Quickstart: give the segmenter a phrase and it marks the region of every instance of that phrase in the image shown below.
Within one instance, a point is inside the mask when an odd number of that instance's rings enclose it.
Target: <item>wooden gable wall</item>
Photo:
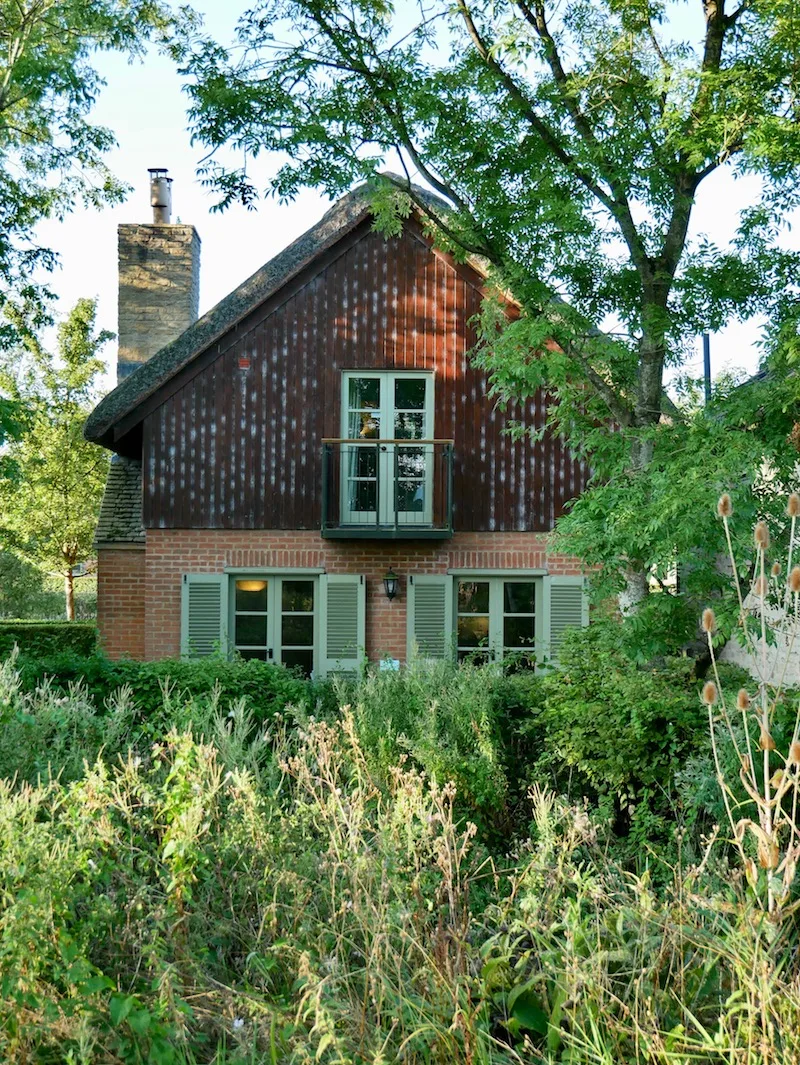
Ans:
[[[435,438],[454,438],[454,526],[456,531],[549,530],[567,502],[582,491],[586,473],[560,442],[548,434],[541,442],[513,441],[502,430],[510,415],[538,428],[545,417],[545,397],[539,394],[520,411],[498,412],[486,398],[486,377],[469,365],[467,354],[477,339],[468,323],[481,307],[480,278],[468,268],[456,267],[432,251],[416,227],[410,225],[399,238],[385,240],[364,224],[312,270],[247,318],[221,342],[214,360],[201,360],[173,383],[172,395],[146,417],[143,428],[144,526],[162,528],[317,529],[321,520],[321,439],[340,436],[341,371],[363,369],[434,370]]]

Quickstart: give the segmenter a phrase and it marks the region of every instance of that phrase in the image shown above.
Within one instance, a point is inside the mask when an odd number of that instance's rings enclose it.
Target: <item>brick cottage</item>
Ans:
[[[577,560],[548,552],[547,535],[566,503],[583,489],[586,471],[552,435],[514,439],[503,431],[509,416],[538,429],[544,422],[547,399],[541,392],[511,412],[499,412],[487,396],[487,380],[468,358],[476,339],[471,323],[485,294],[485,279],[476,263],[460,264],[434,246],[413,214],[397,238],[375,233],[364,189],[345,195],[310,229],[198,320],[199,239],[193,227],[169,223],[169,179],[155,171],[153,181],[154,223],[119,226],[119,383],[87,419],[86,437],[114,452],[97,530],[99,627],[103,647],[111,657],[153,658],[233,653],[280,662],[323,676],[333,669],[353,670],[365,659],[399,665],[413,656],[495,658],[516,653],[527,664],[556,656],[563,629],[587,620],[583,580]]]

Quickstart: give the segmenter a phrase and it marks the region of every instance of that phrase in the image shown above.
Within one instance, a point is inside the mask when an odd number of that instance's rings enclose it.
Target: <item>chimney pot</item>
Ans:
[[[150,200],[153,211],[153,224],[169,224],[171,219],[171,208],[172,204],[171,189],[172,180],[168,175],[167,168],[149,168],[150,180]]]

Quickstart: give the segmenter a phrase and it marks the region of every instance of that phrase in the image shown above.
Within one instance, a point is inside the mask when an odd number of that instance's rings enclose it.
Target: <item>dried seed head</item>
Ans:
[[[759,576],[754,583],[752,591],[755,596],[762,598],[766,596],[768,590],[766,578]]]
[[[762,750],[770,751],[775,750],[776,744],[770,733],[762,728],[760,734],[759,745]]]
[[[768,550],[770,541],[769,531],[766,523],[762,520],[757,523],[754,530],[754,538],[756,546],[765,552]]]
[[[771,576],[776,577],[780,575],[782,568],[780,562],[775,562],[771,568]]]
[[[713,633],[716,629],[716,620],[714,612],[712,608],[706,608],[703,612],[701,620],[701,623],[703,631],[709,634]]]
[[[772,841],[767,845],[760,841],[758,847],[758,857],[760,866],[765,869],[773,869],[777,867],[779,860],[779,849],[777,843]]]
[[[712,706],[717,700],[718,694],[716,684],[712,681],[707,681],[702,690],[702,701],[708,706]]]
[[[742,712],[746,712],[750,706],[750,698],[748,692],[742,687],[737,694],[737,708]]]
[[[784,775],[784,771],[779,768],[773,774],[770,780],[770,784],[773,788],[778,789],[783,781]]]
[[[751,761],[749,755],[745,755],[740,756],[741,769],[745,774],[749,774],[751,770]]]
[[[730,495],[727,493],[723,493],[718,500],[717,508],[717,512],[720,517],[727,518],[732,515],[732,503]]]
[[[789,586],[792,593],[800,593],[800,566],[794,566],[791,571],[789,579]]]
[[[800,765],[800,742],[795,741],[790,745],[789,752],[789,761],[796,765]]]
[[[787,505],[787,513],[789,517],[794,518],[800,515],[800,496],[798,493],[792,492],[788,498]]]

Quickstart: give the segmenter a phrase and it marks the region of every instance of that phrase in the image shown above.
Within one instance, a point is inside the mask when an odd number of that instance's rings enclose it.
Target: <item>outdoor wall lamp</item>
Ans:
[[[390,567],[383,579],[383,582],[386,596],[389,600],[393,600],[396,597],[398,589],[399,579],[398,575]]]

